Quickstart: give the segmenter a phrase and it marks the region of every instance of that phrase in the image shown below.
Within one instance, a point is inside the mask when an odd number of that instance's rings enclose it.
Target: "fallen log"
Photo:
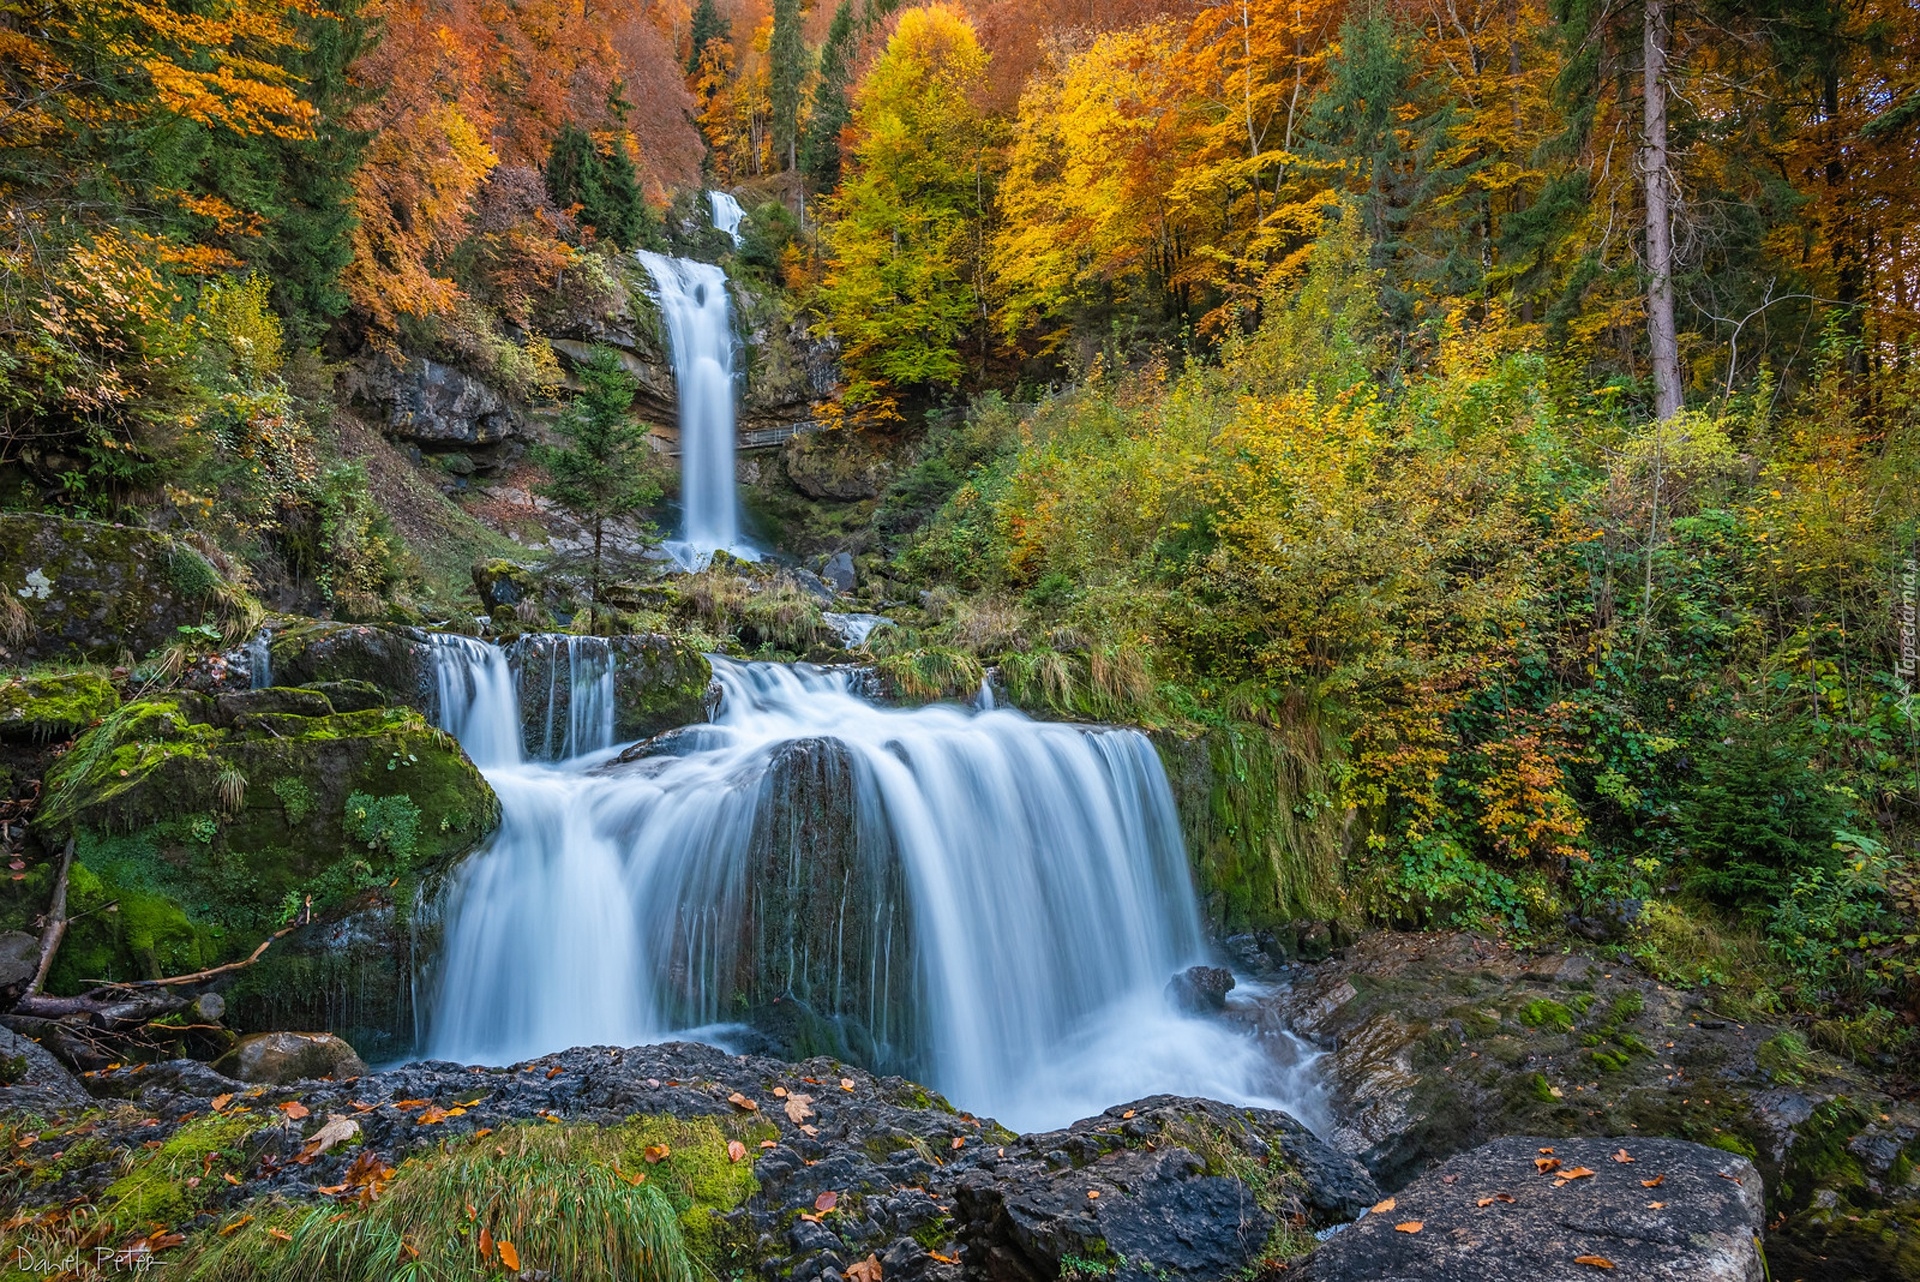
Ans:
[[[37,972],[26,990],[26,998],[30,999],[40,993],[50,972],[54,957],[67,930],[68,920],[66,908],[70,869],[75,851],[75,838],[69,837],[66,844],[42,938]]]

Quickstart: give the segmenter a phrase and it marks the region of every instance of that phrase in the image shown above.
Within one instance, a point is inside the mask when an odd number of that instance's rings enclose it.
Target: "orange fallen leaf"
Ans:
[[[760,1141],[759,1147],[763,1149],[772,1149],[777,1147],[777,1142],[773,1140],[769,1139]]]
[[[550,1080],[559,1075],[564,1071],[562,1066],[556,1065],[546,1073],[546,1078]]]
[[[210,1103],[210,1108],[216,1112],[224,1109],[233,1099],[233,1093],[224,1093],[215,1096]]]
[[[310,1110],[298,1101],[286,1101],[275,1106],[290,1119],[295,1120],[304,1119],[310,1115]]]
[[[728,1095],[728,1102],[740,1109],[751,1112],[758,1110],[758,1104],[743,1094],[736,1091]]]
[[[797,1124],[805,1122],[807,1118],[814,1115],[810,1106],[812,1097],[804,1094],[792,1094],[785,1100],[784,1110],[790,1121]]]
[[[963,1137],[956,1136],[951,1140],[950,1148],[954,1150],[958,1150],[964,1147],[965,1141]]]
[[[943,1264],[956,1264],[960,1263],[959,1257],[948,1256],[936,1251],[928,1251],[931,1258]]]
[[[1592,1169],[1581,1166],[1565,1170],[1562,1174],[1565,1179],[1570,1180],[1592,1177],[1596,1174]]]
[[[786,1098],[788,1094],[787,1088],[781,1086],[777,1086],[772,1089],[771,1093],[777,1098]]]
[[[478,1239],[478,1247],[482,1261],[486,1262],[491,1259],[494,1249],[494,1241],[488,1228],[482,1226]]]
[[[1612,1155],[1612,1159],[1617,1163],[1628,1164],[1632,1163],[1636,1160],[1628,1154],[1626,1150],[1622,1148]]]
[[[1560,1170],[1561,1163],[1557,1158],[1543,1157],[1535,1159],[1537,1170],[1542,1173]]]
[[[1490,1196],[1481,1198],[1476,1201],[1476,1206],[1484,1208],[1493,1204],[1495,1199]]]
[[[822,1213],[831,1212],[837,1207],[838,1193],[830,1190],[820,1193],[814,1203],[815,1209]]]
[[[1725,1172],[1720,1172],[1718,1177],[1743,1186],[1743,1178],[1732,1175]]]
[[[854,1080],[850,1078],[842,1078],[839,1082],[840,1088],[846,1092],[854,1092],[856,1085]]]
[[[1652,1201],[1646,1204],[1648,1209],[1656,1210],[1665,1209],[1667,1204],[1663,1201]]]
[[[502,1263],[510,1270],[518,1272],[520,1268],[520,1262],[516,1249],[510,1240],[502,1239],[497,1244],[497,1252]]]
[[[493,1133],[493,1128],[487,1127],[482,1127],[473,1132],[473,1138],[478,1139],[483,1138]]]
[[[669,1145],[662,1143],[654,1145],[647,1145],[643,1151],[643,1159],[650,1164],[657,1164],[671,1156],[671,1149]]]
[[[379,1108],[378,1104],[359,1101],[351,1101],[350,1106],[357,1112],[363,1113]]]
[[[1097,1200],[1100,1196],[1100,1191],[1090,1189],[1087,1193],[1088,1198],[1091,1200]]]
[[[267,1234],[269,1237],[282,1242],[291,1242],[293,1236],[288,1232],[276,1227],[267,1229]]]
[[[237,1176],[229,1172],[223,1174],[223,1179],[232,1185],[239,1186],[242,1182]]]
[[[1575,1257],[1574,1263],[1605,1270],[1611,1270],[1615,1268],[1614,1263],[1605,1257],[1596,1255],[1584,1255]]]
[[[1494,1195],[1495,1200],[1502,1203],[1510,1204],[1516,1201],[1515,1197],[1510,1194],[1502,1192]]]
[[[1129,1109],[1122,1113],[1123,1120],[1133,1118],[1135,1115],[1135,1110]]]
[[[1402,1233],[1417,1234],[1423,1230],[1425,1224],[1421,1221],[1408,1221],[1395,1225],[1395,1230]]]
[[[1373,1214],[1382,1214],[1395,1210],[1398,1201],[1393,1197],[1389,1197],[1374,1205],[1370,1209]]]
[[[432,1125],[441,1123],[447,1120],[449,1113],[437,1107],[429,1107],[420,1113],[415,1120],[418,1125]]]
[[[1541,1154],[1551,1155],[1555,1151],[1553,1147],[1542,1147],[1537,1149],[1537,1152]]]
[[[423,1099],[408,1099],[393,1102],[392,1107],[404,1111],[427,1107],[430,1101]]]
[[[730,1140],[727,1145],[727,1151],[730,1161],[736,1163],[744,1159],[747,1155],[747,1150],[744,1144],[737,1140]]]
[[[857,1262],[849,1266],[845,1273],[846,1282],[882,1282],[882,1267],[876,1255],[870,1254],[865,1260]]]
[[[1651,1179],[1641,1181],[1643,1187],[1651,1189],[1660,1186],[1664,1181],[1667,1176],[1663,1173]]]
[[[218,1230],[218,1236],[228,1236],[254,1221],[254,1216],[250,1214],[241,1217]]]
[[[804,1212],[798,1217],[802,1220],[817,1224],[823,1221],[823,1215],[816,1213]]]

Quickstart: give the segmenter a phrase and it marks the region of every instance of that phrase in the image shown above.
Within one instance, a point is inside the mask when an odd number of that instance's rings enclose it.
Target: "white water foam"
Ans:
[[[885,1049],[962,1107],[1025,1130],[1055,1126],[1161,1090],[1285,1108],[1313,1124],[1323,1119],[1307,1048],[1257,1041],[1220,1022],[1177,1014],[1162,995],[1169,976],[1206,958],[1203,934],[1169,786],[1153,746],[1138,732],[1037,722],[1014,710],[884,709],[861,699],[851,671],[714,661],[723,696],[714,724],[682,732],[674,751],[608,769],[604,750],[550,766],[523,761],[517,706],[491,706],[512,690],[504,657],[475,641],[438,641],[442,724],[462,738],[500,797],[505,821],[492,843],[455,873],[443,904],[445,943],[436,981],[428,984],[423,1049],[431,1057],[502,1064],[575,1045],[656,1042],[699,1029],[706,1040],[727,1040],[712,1027],[733,1016],[730,963],[741,954],[738,915],[756,821],[776,754],[799,742],[831,740],[846,754],[859,823],[898,864],[904,902],[877,914],[872,930],[891,932],[899,908],[911,925],[913,956],[889,933],[860,955],[883,960],[861,976],[877,995],[911,996],[913,1030],[888,1028],[888,1004],[876,997],[868,1017]],[[511,724],[514,752],[499,742]]]

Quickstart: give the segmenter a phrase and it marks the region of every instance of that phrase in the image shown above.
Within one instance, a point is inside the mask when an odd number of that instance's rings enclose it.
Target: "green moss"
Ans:
[[[122,1233],[156,1225],[175,1226],[197,1214],[228,1173],[243,1174],[247,1161],[245,1140],[270,1118],[255,1113],[235,1116],[209,1116],[191,1121],[177,1129],[157,1150],[142,1152],[136,1157],[131,1170],[106,1188],[101,1202],[105,1215]]]
[[[107,678],[92,669],[57,673],[22,675],[0,682],[0,736],[43,740],[64,739],[111,715],[120,705],[119,696]]]
[[[1574,1021],[1573,1013],[1564,1005],[1548,998],[1540,998],[1528,1002],[1518,1013],[1519,1021],[1530,1027],[1550,1029],[1561,1032],[1571,1031]]]
[[[1703,1141],[1707,1146],[1738,1155],[1750,1160],[1757,1160],[1758,1153],[1754,1145],[1737,1134],[1717,1130]]]
[[[1527,1079],[1528,1087],[1535,1099],[1540,1102],[1551,1105],[1559,1101],[1551,1085],[1543,1074],[1538,1071],[1529,1075]]]
[[[728,1127],[711,1118],[684,1120],[668,1116],[638,1116],[628,1120],[612,1134],[624,1170],[646,1173],[648,1182],[661,1189],[672,1203],[691,1253],[719,1273],[729,1264],[739,1263],[750,1244],[730,1239],[719,1217],[743,1204],[758,1188],[751,1160],[732,1162],[727,1149],[728,1140],[738,1139],[755,1155],[761,1139],[778,1139],[777,1127],[760,1120],[730,1120]],[[665,1145],[671,1154],[655,1164],[645,1161],[647,1148]]]

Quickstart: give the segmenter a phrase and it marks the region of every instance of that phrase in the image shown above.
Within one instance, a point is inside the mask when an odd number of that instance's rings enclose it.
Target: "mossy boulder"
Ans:
[[[0,658],[16,662],[80,659],[113,663],[129,652],[136,658],[181,640],[180,628],[224,623],[243,602],[203,553],[172,536],[135,527],[30,514],[0,514],[0,590],[25,613],[25,624],[8,628]]]
[[[412,629],[307,619],[273,634],[269,643],[271,673],[275,686],[297,686],[349,682],[365,683],[385,693],[393,701],[424,711],[430,708],[434,689],[431,652],[422,635]]]
[[[539,578],[531,568],[500,558],[492,558],[475,564],[472,569],[472,577],[476,592],[490,613],[503,609],[512,610],[523,602],[537,599],[540,589]]]
[[[643,739],[677,727],[706,721],[707,694],[712,681],[711,665],[704,655],[680,638],[662,634],[600,638],[551,634],[528,634],[509,647],[508,654],[517,676],[527,752],[551,758],[566,744],[574,694],[575,664],[598,674],[612,667],[614,742]]]
[[[48,774],[35,829],[48,850],[71,836],[77,844],[69,898],[76,917],[52,975],[52,991],[69,992],[92,980],[156,977],[217,965],[245,955],[290,919],[317,916],[361,893],[378,890],[407,905],[417,883],[471,850],[498,823],[498,800],[454,740],[404,707],[338,713],[319,691],[270,689],[212,699],[186,691],[128,704],[78,741]],[[45,907],[55,862],[46,859],[21,880],[0,888],[0,926],[20,926]]]
[[[114,686],[101,674],[84,670],[40,675],[23,675],[0,681],[0,738],[41,742],[69,738],[113,713],[121,703]]]

